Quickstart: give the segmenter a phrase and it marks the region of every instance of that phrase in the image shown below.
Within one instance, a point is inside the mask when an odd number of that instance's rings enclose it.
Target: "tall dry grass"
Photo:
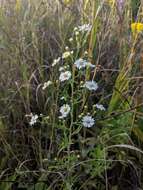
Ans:
[[[37,190],[44,189],[111,189],[138,188],[142,188],[142,110],[143,103],[142,98],[142,32],[138,33],[134,35],[131,30],[131,23],[135,21],[136,16],[138,22],[142,22],[142,5],[139,5],[137,1],[126,1],[120,11],[118,4],[110,1],[98,1],[83,0],[76,1],[58,0],[54,2],[49,0],[18,0],[14,1],[3,2],[0,8],[0,105],[0,159],[1,179],[17,180],[19,186],[25,185],[29,190],[35,187],[28,182],[35,181]],[[79,71],[73,64],[80,58],[85,59],[96,67],[92,70],[89,66],[83,71]],[[67,119],[59,120],[59,110],[64,103],[69,103],[71,109]],[[98,83],[99,89],[95,92],[90,92],[83,88],[83,84],[89,80],[94,80]],[[90,114],[95,120],[95,126],[90,129],[84,128],[82,121],[83,117]],[[63,70],[67,70],[71,72],[71,79],[64,84],[60,82],[59,78],[61,66]],[[92,27],[90,32],[82,32],[76,27],[89,23]],[[30,126],[30,121],[31,113],[38,115],[38,121],[34,126]],[[0,189],[11,189],[12,183],[0,183]],[[103,103],[106,109],[105,113],[97,109],[95,105]],[[42,90],[44,83],[52,80],[52,86]],[[67,58],[62,58],[63,52],[74,52]],[[60,57],[60,61],[57,65],[52,66],[54,60]],[[43,179],[47,183],[39,182],[36,180],[42,181]],[[127,181],[123,180],[127,177]]]

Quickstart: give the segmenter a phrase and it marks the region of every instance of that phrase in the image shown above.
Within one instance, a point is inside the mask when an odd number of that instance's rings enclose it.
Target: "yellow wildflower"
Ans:
[[[138,32],[136,33],[141,32],[143,31],[143,23],[135,22],[137,23],[132,23],[131,25],[131,29],[133,33]]]

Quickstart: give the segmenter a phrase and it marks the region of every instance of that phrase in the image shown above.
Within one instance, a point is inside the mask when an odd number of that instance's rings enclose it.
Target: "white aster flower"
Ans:
[[[33,115],[32,113],[31,115],[31,119],[29,123],[31,126],[35,124],[37,122],[38,116],[37,114]]]
[[[85,60],[81,58],[79,58],[79,59],[75,61],[74,65],[79,69],[85,68],[86,66],[93,67],[91,68],[96,67],[94,65],[89,62],[88,62]]]
[[[87,32],[91,30],[92,26],[89,24],[83,24],[85,25],[78,26],[78,30],[83,32]]]
[[[60,73],[62,70],[63,72],[65,68],[63,66],[59,68]]]
[[[59,118],[63,118],[67,117],[67,116],[69,113],[71,109],[69,105],[67,104],[63,104],[65,105],[61,106],[60,110],[61,116],[59,116]]]
[[[60,99],[60,100],[64,100],[65,98],[63,95]]]
[[[92,90],[96,91],[98,87],[98,85],[95,81],[91,80],[93,81],[86,81],[84,85],[84,88],[85,86],[88,90]]]
[[[95,107],[100,110],[103,111],[105,111],[106,110],[104,106],[101,104],[96,104]]]
[[[78,28],[76,27],[74,27],[74,31],[78,30]]]
[[[80,34],[79,31],[75,31],[75,35],[78,36]]]
[[[48,80],[50,81],[45,82],[42,88],[44,90],[53,83],[51,82],[53,81]]]
[[[92,127],[95,123],[94,117],[93,119],[92,116],[86,115],[88,116],[84,116],[82,120],[82,122],[83,126],[88,128]]]
[[[69,50],[69,47],[67,46],[66,45],[65,50]]]
[[[58,62],[59,64],[59,62],[61,58],[59,56],[58,58],[53,60],[52,67],[54,67]]]
[[[73,40],[73,38],[69,38],[69,42],[72,42]]]
[[[63,53],[62,58],[65,59],[67,58],[73,54],[73,51],[67,51]]]
[[[85,68],[87,64],[86,60],[84,60],[81,58],[77,60],[74,62],[74,64],[78,69]]]
[[[66,72],[61,72],[59,79],[61,82],[66,81],[64,80],[69,80],[71,77],[71,72],[69,71],[64,71]]]

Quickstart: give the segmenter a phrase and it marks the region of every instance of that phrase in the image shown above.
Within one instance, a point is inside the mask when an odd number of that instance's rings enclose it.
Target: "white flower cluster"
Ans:
[[[93,117],[89,115],[87,115],[83,117],[82,122],[83,126],[87,128],[93,127],[93,126],[95,123],[95,121]]]
[[[104,106],[101,104],[96,104],[95,107],[100,110],[103,111],[105,111],[106,110]]]
[[[74,31],[86,32],[90,32],[92,28],[92,25],[88,24],[84,24],[79,26],[74,28]]]
[[[94,68],[96,66],[87,61],[81,58],[77,60],[74,62],[74,64],[79,70],[83,68],[88,67]]]
[[[73,54],[73,51],[67,51],[63,53],[62,58],[65,59],[69,57]]]
[[[72,77],[72,73],[69,69],[69,66],[65,66],[61,65],[59,68],[59,72],[60,72],[59,76],[59,80],[60,82],[64,82],[70,80]],[[95,68],[95,65],[83,58],[78,58],[73,64],[76,69],[81,70],[87,68]],[[84,127],[89,128],[94,126],[95,124],[95,119],[91,116],[93,115],[86,114],[88,115],[83,116],[81,121],[83,126]],[[90,91],[95,91],[98,89],[98,85],[96,81],[92,80],[88,80],[84,82],[82,82],[82,87],[83,87]],[[65,119],[69,114],[71,110],[71,108],[69,104],[66,103],[62,105],[59,110],[60,114],[59,118],[61,119]],[[90,32],[92,28],[93,27],[89,24],[85,24],[80,26],[74,28],[74,31],[77,36],[78,34],[79,36],[80,32]],[[69,47],[65,47],[66,51],[62,54],[61,59],[66,59],[72,56],[73,55],[73,51],[70,51]],[[96,108],[102,111],[105,111],[105,109],[103,105],[101,104],[96,104],[95,107]],[[53,61],[54,65],[58,63],[60,60],[60,58],[57,59]],[[66,99],[65,97],[61,97],[60,99],[66,101]],[[71,38],[70,37],[69,42],[73,42],[73,38]],[[48,85],[50,84],[45,84],[45,89]],[[88,54],[87,50],[84,55],[86,55]]]
[[[57,63],[59,63],[61,58],[59,56],[58,58],[53,60],[52,66],[53,68],[56,64],[57,66]]]
[[[67,116],[69,113],[71,109],[69,105],[67,104],[63,104],[65,105],[61,106],[60,110],[61,116],[58,117],[61,119],[67,117]]]
[[[37,114],[33,115],[31,112],[31,119],[29,123],[32,127],[35,123],[36,123],[38,119],[38,115]]]
[[[42,88],[44,90],[53,83],[51,82],[53,81],[48,80],[50,81],[45,82]]]
[[[84,88],[85,86],[88,90],[92,91],[96,91],[98,89],[98,85],[95,81],[91,80],[93,81],[86,81],[84,85]]]
[[[84,67],[89,67],[94,68],[95,66],[89,62],[81,58],[77,60],[74,63],[75,67],[80,70],[81,69],[86,68]],[[64,67],[60,67],[59,71],[61,72],[59,78],[60,81],[63,82],[70,79],[72,75],[70,71],[64,71]],[[95,123],[95,122],[94,118],[91,118],[93,117],[88,115],[83,117],[82,122],[83,126],[88,128],[92,127]],[[66,118],[69,114],[71,109],[69,105],[67,104],[63,104],[65,105],[61,106],[60,111],[61,115],[58,117],[61,119]],[[84,87],[91,91],[96,91],[98,87],[98,85],[95,81],[91,80],[93,81],[86,81],[84,85]],[[102,108],[98,106],[101,110]]]
[[[62,83],[63,82],[70,79],[71,77],[71,72],[69,71],[64,71],[66,72],[61,72],[60,77],[59,75],[59,79]]]

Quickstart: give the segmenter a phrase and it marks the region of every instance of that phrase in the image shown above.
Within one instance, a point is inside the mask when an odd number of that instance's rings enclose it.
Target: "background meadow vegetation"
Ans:
[[[22,189],[31,190],[73,190],[142,190],[143,186],[143,48],[143,10],[142,2],[138,0],[69,0],[0,0],[0,7],[0,181],[0,190]]]

